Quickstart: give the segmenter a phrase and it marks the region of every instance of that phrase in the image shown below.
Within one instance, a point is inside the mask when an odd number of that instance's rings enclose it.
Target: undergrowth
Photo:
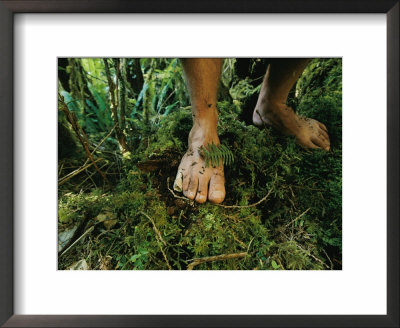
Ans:
[[[187,269],[194,259],[229,254],[246,253],[236,258],[199,263],[193,269],[242,270],[304,270],[341,269],[342,243],[342,203],[341,76],[341,59],[316,59],[311,62],[298,82],[293,97],[289,100],[300,114],[320,120],[327,126],[331,140],[331,151],[302,149],[292,137],[284,137],[269,127],[261,130],[239,119],[247,96],[258,91],[261,80],[254,86],[247,79],[236,81],[231,77],[226,83],[231,99],[220,99],[218,128],[221,141],[234,155],[235,161],[225,169],[227,195],[223,204],[230,207],[219,206],[208,203],[200,205],[177,197],[170,191],[181,158],[186,151],[188,134],[191,127],[191,113],[185,98],[171,107],[161,109],[166,96],[153,103],[158,112],[153,112],[153,125],[140,128],[139,123],[135,125],[135,135],[131,138],[134,146],[120,158],[120,171],[113,188],[106,190],[97,183],[87,190],[76,190],[80,177],[59,190],[59,208],[58,213],[59,233],[76,226],[75,240],[91,229],[91,231],[69,248],[65,247],[59,254],[59,269],[65,269],[83,258],[90,269],[150,270]],[[175,68],[173,63],[164,67],[167,75]],[[256,206],[251,206],[267,195],[267,199]],[[168,83],[161,84],[162,90],[171,88]],[[141,115],[134,114],[132,123]],[[152,73],[162,74],[160,70]]]

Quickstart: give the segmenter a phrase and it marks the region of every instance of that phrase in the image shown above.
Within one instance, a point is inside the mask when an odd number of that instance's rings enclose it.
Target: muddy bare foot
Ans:
[[[224,174],[223,165],[216,167],[210,165],[206,167],[204,158],[200,155],[200,146],[206,146],[212,143],[219,144],[219,139],[215,129],[208,126],[207,122],[203,125],[195,123],[189,135],[189,149],[182,158],[174,184],[175,191],[182,191],[187,198],[194,200],[199,203],[204,203],[207,199],[213,203],[220,203],[224,200],[225,196]]]
[[[309,118],[301,117],[296,114],[293,109],[283,104],[273,104],[266,102],[258,102],[253,114],[253,122],[256,126],[261,127],[268,125],[272,126],[286,135],[294,135],[299,144],[307,148],[330,150],[330,141],[326,126],[316,120]]]

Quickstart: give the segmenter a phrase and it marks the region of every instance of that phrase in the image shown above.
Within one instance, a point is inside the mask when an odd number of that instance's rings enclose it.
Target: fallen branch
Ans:
[[[189,199],[189,198],[182,196],[176,195],[172,189],[170,188],[169,183],[169,176],[167,179],[167,187],[168,189],[172,194],[175,198],[181,199],[187,202],[191,205],[193,206],[194,205],[194,201]]]
[[[322,250],[328,259],[331,265],[330,269],[333,270],[333,264],[329,256],[326,251],[322,248]]]
[[[90,179],[91,180],[93,181],[92,177],[96,174],[96,172],[92,172],[94,173],[88,174],[88,175],[82,182],[81,181],[77,187],[78,188],[80,188],[86,181]],[[106,167],[106,166],[110,164],[106,163],[104,165],[99,168],[102,169]],[[107,175],[108,174],[106,170]],[[112,164],[111,165],[112,167]]]
[[[59,186],[63,184],[73,177],[84,171],[93,165],[94,165],[94,163],[99,161],[103,159],[101,157],[94,162],[87,164],[88,160],[79,168],[71,172],[62,178],[61,177],[58,181],[58,184]]]
[[[200,264],[208,262],[219,261],[224,260],[237,258],[241,258],[245,257],[248,253],[247,252],[243,252],[239,253],[225,254],[215,256],[199,258],[195,258],[189,261],[194,261],[188,265],[187,270],[193,270],[194,267]]]
[[[139,213],[143,215],[152,223],[154,231],[156,232],[156,240],[158,244],[164,258],[169,269],[170,270],[172,270],[172,267],[171,267],[167,257],[162,247],[161,242],[165,245],[163,246],[167,246],[167,244],[162,237],[160,232],[156,226],[155,223],[152,218],[145,213],[141,211]]]
[[[272,189],[270,189],[266,195],[261,199],[255,203],[248,205],[242,205],[244,206],[238,205],[232,205],[214,204],[217,206],[225,208],[248,208],[255,207],[260,204],[266,200],[267,200],[270,195],[272,191]]]
[[[308,208],[308,209],[294,219],[284,226],[287,227],[298,220],[306,214],[311,208]]]
[[[153,228],[160,239],[164,245],[164,246],[168,246],[167,245],[163,238],[162,237],[160,232],[156,226],[155,223],[152,218],[145,213],[141,211],[139,213],[143,215],[152,223],[153,227]]]

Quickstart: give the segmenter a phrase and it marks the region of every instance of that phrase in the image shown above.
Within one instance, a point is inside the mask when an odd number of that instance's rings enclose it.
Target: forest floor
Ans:
[[[90,175],[77,176],[59,188],[58,228],[59,232],[59,269],[124,270],[140,269],[163,270],[173,269],[264,270],[301,270],[342,269],[342,114],[341,59],[313,60],[298,82],[290,103],[299,114],[319,120],[328,127],[332,149],[328,152],[320,150],[307,150],[297,145],[293,137],[284,137],[271,128],[259,129],[245,122],[242,109],[250,96],[259,90],[245,80],[229,86],[230,99],[223,99],[218,103],[219,115],[218,129],[221,142],[231,150],[235,161],[225,169],[227,199],[220,205],[194,203],[171,189],[178,167],[187,146],[187,138],[192,123],[190,108],[176,108],[158,120],[156,129],[143,133],[136,149],[123,155],[112,154],[109,160],[113,161],[115,178],[111,179],[112,188],[106,188]],[[91,188],[84,191],[81,187],[85,181],[93,181]],[[65,168],[69,161],[59,161],[60,173]]]

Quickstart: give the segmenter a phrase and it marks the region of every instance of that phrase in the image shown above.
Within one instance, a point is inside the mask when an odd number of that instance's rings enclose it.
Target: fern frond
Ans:
[[[232,162],[231,157],[232,159],[233,154],[230,151],[225,145],[221,144],[220,146],[221,150],[221,153],[223,157],[223,161],[226,165],[230,165]]]
[[[227,146],[221,144],[217,145],[212,143],[205,146],[207,147],[201,146],[200,149],[200,155],[204,158],[205,162],[205,166],[207,167],[211,164],[212,167],[216,167],[222,164],[227,166],[233,163],[234,157],[232,153]]]

